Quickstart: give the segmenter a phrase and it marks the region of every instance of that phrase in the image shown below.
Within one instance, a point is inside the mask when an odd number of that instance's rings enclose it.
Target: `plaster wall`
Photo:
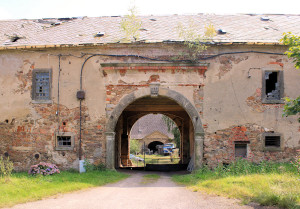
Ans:
[[[234,132],[235,127],[247,127],[247,140],[259,140],[258,146],[262,146],[261,132],[274,131],[282,134],[284,141],[284,149],[289,148],[290,155],[283,157],[289,160],[300,146],[300,139],[299,124],[296,116],[282,118],[282,104],[262,104],[260,100],[262,84],[262,68],[284,71],[284,96],[295,97],[300,94],[300,72],[295,69],[292,62],[282,55],[249,53],[225,55],[206,61],[210,64],[205,73],[194,70],[174,69],[126,70],[104,70],[100,63],[153,63],[153,61],[131,57],[120,57],[96,56],[90,59],[84,67],[83,76],[83,88],[86,93],[86,98],[83,102],[83,156],[96,163],[105,162],[106,151],[105,134],[107,118],[116,105],[127,95],[132,92],[149,86],[150,82],[160,82],[161,87],[174,90],[185,96],[199,111],[205,132],[204,146],[209,154],[204,157],[207,162],[224,158],[220,153],[220,145],[212,144],[213,141],[223,141],[227,143],[229,137],[223,132]],[[0,154],[8,153],[15,162],[15,166],[21,169],[27,169],[31,164],[41,161],[52,161],[64,168],[77,167],[79,128],[79,102],[75,96],[80,87],[80,70],[85,57],[81,57],[82,53],[115,54],[122,55],[135,54],[163,59],[169,59],[179,54],[182,47],[170,44],[138,44],[133,46],[125,45],[109,46],[107,45],[91,48],[48,49],[30,50],[23,51],[19,50],[0,51],[0,133]],[[52,69],[51,104],[33,104],[31,97],[32,71],[40,68]],[[237,52],[254,50],[276,52],[285,52],[286,48],[279,46],[244,46],[221,46],[211,47],[207,53],[212,54],[224,52]],[[75,139],[74,149],[70,151],[55,151],[55,133],[59,131],[74,133]],[[61,60],[59,109],[57,104],[58,100],[58,54],[73,56],[62,56]],[[35,154],[39,154],[39,159],[34,158]],[[262,159],[267,155],[262,155],[257,161]],[[248,138],[255,131],[255,136]],[[226,145],[224,149],[232,149]],[[277,155],[283,155],[284,150]],[[248,72],[252,77],[248,79]],[[59,116],[55,114],[59,110]],[[252,130],[254,126],[258,129]]]

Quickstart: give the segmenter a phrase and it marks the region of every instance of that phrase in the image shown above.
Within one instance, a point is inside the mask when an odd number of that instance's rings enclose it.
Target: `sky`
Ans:
[[[74,17],[87,16],[91,17],[108,16],[116,16],[129,14],[128,9],[134,5],[137,9],[139,15],[160,15],[183,14],[211,13],[218,14],[252,13],[259,14],[300,14],[300,0],[292,0],[286,1],[280,0],[134,0],[136,1],[130,0],[0,0],[0,19],[34,19],[45,18]]]

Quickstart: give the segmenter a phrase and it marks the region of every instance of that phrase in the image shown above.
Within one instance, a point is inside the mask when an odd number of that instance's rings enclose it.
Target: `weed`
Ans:
[[[278,163],[267,161],[263,161],[258,164],[252,163],[244,159],[240,159],[224,167],[221,163],[214,169],[210,169],[206,166],[189,175],[176,175],[172,177],[174,181],[187,185],[194,191],[203,191],[214,194],[226,196],[232,198],[237,198],[242,200],[242,203],[248,204],[251,200],[257,202],[263,205],[275,205],[282,208],[300,208],[300,185],[297,167],[296,167],[289,163]]]
[[[3,178],[4,178],[5,182],[8,182],[10,179],[14,166],[13,167],[13,162],[10,161],[9,158],[10,157],[4,158],[1,156],[0,157],[0,177]]]

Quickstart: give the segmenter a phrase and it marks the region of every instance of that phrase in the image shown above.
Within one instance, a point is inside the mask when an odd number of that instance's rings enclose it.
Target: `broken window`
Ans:
[[[249,141],[235,141],[235,157],[237,157],[246,158],[247,156],[247,143],[248,145]]]
[[[280,133],[266,132],[264,133],[263,134],[264,144],[265,150],[272,150],[276,151],[277,150],[281,150],[282,138],[281,134]]]
[[[283,97],[283,72],[281,71],[270,71],[264,70],[263,73],[263,77],[262,96],[262,102],[265,103],[280,103],[284,102],[280,99]]]
[[[33,73],[32,92],[32,96],[33,100],[38,101],[48,101],[50,100],[51,88],[51,71],[49,70],[34,70]]]
[[[61,133],[58,133],[56,136],[56,150],[72,150],[74,147],[74,137],[71,133],[65,132]]]
[[[71,136],[57,136],[57,140],[58,146],[72,147],[71,146]]]

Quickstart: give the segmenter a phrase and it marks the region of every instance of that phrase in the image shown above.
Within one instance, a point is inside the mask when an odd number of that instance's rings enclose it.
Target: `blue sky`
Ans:
[[[300,14],[300,0],[292,0],[286,1],[288,4],[284,1],[268,0],[134,0],[136,1],[128,0],[49,0],[0,0],[0,19],[30,19],[56,17],[69,17],[88,16],[92,17],[103,16],[111,16],[124,15],[128,13],[128,8],[132,5],[136,6],[140,15],[148,15],[185,14],[210,13],[223,14],[246,13],[269,14]]]

